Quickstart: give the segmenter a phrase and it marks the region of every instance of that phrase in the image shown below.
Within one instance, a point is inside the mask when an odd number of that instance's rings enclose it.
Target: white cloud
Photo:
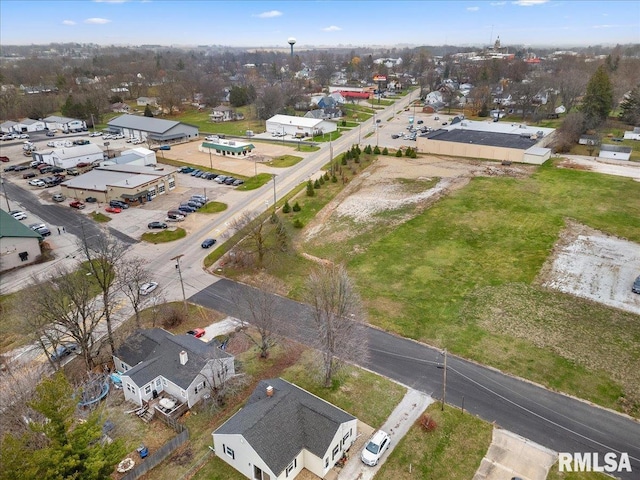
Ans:
[[[341,31],[342,30],[340,27],[336,26],[330,26],[322,29],[322,31],[329,32],[337,31]]]
[[[72,20],[63,20],[62,24],[65,25],[70,25],[68,26],[76,25],[76,22]]]
[[[283,15],[283,13],[277,10],[273,10],[269,11],[263,12],[261,13],[253,16],[255,16],[259,18],[273,18],[278,17]]]
[[[479,10],[480,8],[476,6],[474,7],[467,7],[466,10],[469,11],[470,11],[474,12]]]
[[[490,2],[490,5],[493,6],[502,6],[506,4],[508,2],[504,1],[501,1],[497,2]]]
[[[550,0],[518,0],[511,3],[515,4],[513,5],[524,6],[526,7],[531,6],[540,5],[548,2]]]
[[[112,21],[107,19],[101,18],[89,18],[84,20],[84,23],[89,24],[106,24],[111,22]]]

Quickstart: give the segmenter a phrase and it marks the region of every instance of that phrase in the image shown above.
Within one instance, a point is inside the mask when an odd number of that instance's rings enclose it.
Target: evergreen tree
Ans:
[[[386,146],[382,151],[382,155],[388,155],[389,153],[388,149]]]
[[[296,202],[293,207],[293,211],[296,212],[302,211],[301,210],[301,208],[298,202]]]
[[[288,202],[289,201],[285,201],[285,204],[283,205],[282,212],[286,214],[290,212],[291,210],[291,208]]]
[[[312,197],[315,195],[314,186],[311,180],[308,180],[306,190],[306,194],[307,196]]]
[[[154,116],[148,103],[145,107],[144,114],[145,117],[154,117]]]
[[[401,157],[403,156],[402,151],[403,150],[398,149],[395,155],[397,157]]]
[[[374,154],[379,155],[381,153],[380,148],[376,145],[373,151]]]
[[[640,85],[638,85],[628,93],[625,95],[620,107],[621,111],[618,117],[627,124],[635,126],[640,124]]]
[[[319,189],[321,187],[320,183],[318,179],[316,179],[313,186],[314,186],[315,189]]]
[[[585,95],[581,106],[581,110],[584,114],[587,129],[595,128],[605,122],[612,107],[613,101],[613,88],[605,66],[601,65],[596,71],[590,79],[587,85]]]

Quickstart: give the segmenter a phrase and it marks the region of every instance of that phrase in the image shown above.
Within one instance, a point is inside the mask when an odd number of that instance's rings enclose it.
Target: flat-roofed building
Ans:
[[[274,133],[302,137],[310,137],[330,133],[337,130],[337,123],[321,119],[284,115],[275,115],[266,121],[266,131],[273,134]]]
[[[138,138],[153,144],[165,144],[185,142],[199,137],[199,127],[176,121],[125,114],[110,120],[107,125],[110,132],[122,134],[130,138]]]

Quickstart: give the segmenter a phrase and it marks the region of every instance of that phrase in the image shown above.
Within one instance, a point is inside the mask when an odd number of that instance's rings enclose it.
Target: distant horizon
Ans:
[[[3,0],[0,4],[0,44],[4,46],[47,45],[53,43],[74,43],[121,47],[155,45],[178,48],[194,48],[201,46],[253,49],[288,49],[287,39],[296,38],[294,49],[345,48],[411,48],[423,46],[453,46],[461,48],[483,48],[492,45],[499,37],[503,46],[520,46],[526,48],[579,48],[640,43],[640,0],[599,2],[576,0],[468,0],[449,1],[401,0],[393,2],[347,0],[251,1],[104,0],[50,1],[22,0]]]

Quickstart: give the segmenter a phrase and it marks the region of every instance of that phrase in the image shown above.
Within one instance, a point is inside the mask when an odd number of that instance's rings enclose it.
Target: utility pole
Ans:
[[[444,406],[446,402],[446,391],[447,369],[447,351],[445,347],[443,354],[444,354],[444,360],[443,381],[443,391],[442,406],[441,410],[444,411]]]
[[[181,286],[183,298],[184,311],[185,315],[188,313],[186,298],[183,279],[181,272],[180,263],[180,258],[184,255],[182,254],[181,254],[174,257],[170,259],[176,261],[176,269],[178,270]]]

